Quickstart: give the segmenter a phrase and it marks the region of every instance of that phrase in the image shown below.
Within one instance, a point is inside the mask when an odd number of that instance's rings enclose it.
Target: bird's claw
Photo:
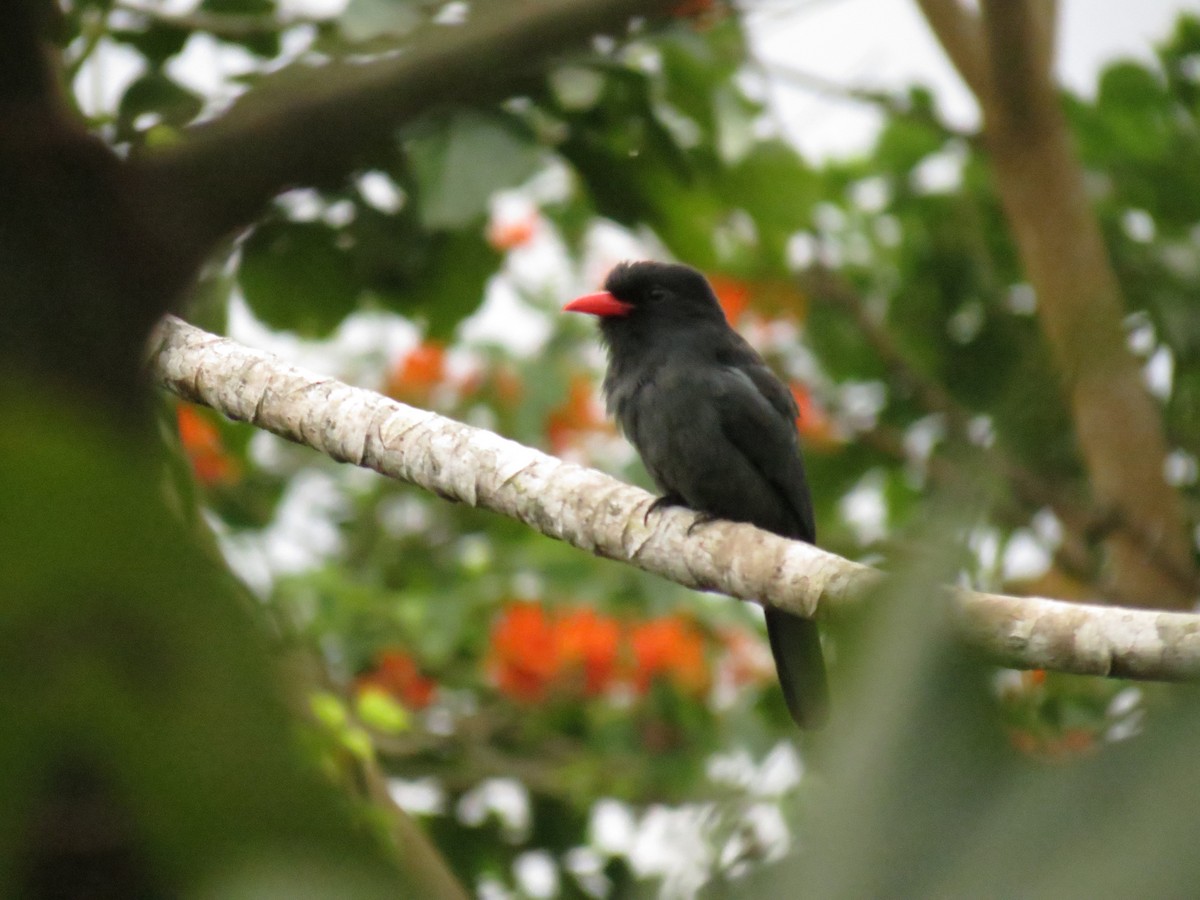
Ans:
[[[651,513],[668,507],[684,505],[682,499],[675,495],[668,494],[656,498],[647,508],[643,516],[644,525],[648,525],[648,518]]]
[[[649,514],[658,510],[676,506],[687,508],[687,504],[680,496],[668,494],[656,498],[646,509],[643,519],[644,524],[648,525]],[[688,527],[686,534],[690,537],[695,529],[716,520],[719,517],[703,512],[697,512],[694,520]]]

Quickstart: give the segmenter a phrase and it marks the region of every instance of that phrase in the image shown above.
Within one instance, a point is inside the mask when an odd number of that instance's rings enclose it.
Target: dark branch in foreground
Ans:
[[[254,221],[273,197],[292,186],[338,184],[377,152],[394,150],[396,129],[419,115],[445,105],[490,103],[522,92],[563,53],[583,46],[596,34],[624,35],[634,15],[651,17],[667,8],[664,0],[506,0],[472,6],[477,18],[462,26],[429,26],[392,55],[365,62],[294,65],[268,77],[217,118],[184,130],[175,143],[122,156],[88,131],[64,96],[60,53],[52,39],[58,6],[51,0],[19,0],[0,4],[0,231],[4,262],[0,270],[0,356],[124,411],[138,410],[143,399],[138,363],[147,332],[193,283],[198,268],[223,238]]]
[[[597,33],[624,34],[632,16],[659,14],[670,5],[662,0],[545,0],[537,4],[514,1],[488,4],[478,17],[462,26],[429,25],[410,38],[398,54],[366,63],[334,62],[319,66],[296,64],[263,81],[217,120],[188,129],[179,143],[144,155],[135,164],[146,190],[158,198],[163,215],[185,216],[203,246],[252,221],[271,197],[295,185],[321,185],[342,179],[375,152],[390,145],[397,127],[422,113],[450,103],[485,104],[510,97],[565,52],[582,45]]]

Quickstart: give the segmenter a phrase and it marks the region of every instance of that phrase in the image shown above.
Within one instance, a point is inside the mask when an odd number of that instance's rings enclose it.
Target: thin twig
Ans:
[[[976,143],[980,140],[977,132],[955,128],[930,112],[912,107],[905,97],[880,90],[844,85],[814,73],[803,71],[789,65],[767,61],[759,64],[775,78],[824,96],[873,106],[889,116],[915,122],[927,126],[948,138],[955,138],[970,143]]]

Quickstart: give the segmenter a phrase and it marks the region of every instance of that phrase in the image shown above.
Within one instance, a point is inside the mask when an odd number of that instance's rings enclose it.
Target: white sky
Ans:
[[[954,123],[965,126],[976,123],[975,105],[945,58],[912,0],[746,0],[747,21],[762,58],[842,85],[892,90],[919,81],[932,87],[946,116]],[[1179,11],[1198,4],[1172,0],[1065,0],[1062,4],[1057,65],[1061,80],[1074,91],[1092,95],[1100,67],[1118,56],[1150,59],[1154,43],[1166,37]],[[792,140],[812,159],[844,155],[863,149],[878,128],[878,117],[866,107],[821,97],[812,92],[779,85],[773,95]]]

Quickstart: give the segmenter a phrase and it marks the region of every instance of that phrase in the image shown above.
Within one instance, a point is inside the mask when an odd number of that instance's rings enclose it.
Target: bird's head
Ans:
[[[566,304],[564,311],[587,313],[598,316],[605,331],[650,325],[702,321],[724,323],[724,316],[716,297],[704,276],[688,266],[650,261],[617,264],[606,278],[603,291],[582,296]]]

